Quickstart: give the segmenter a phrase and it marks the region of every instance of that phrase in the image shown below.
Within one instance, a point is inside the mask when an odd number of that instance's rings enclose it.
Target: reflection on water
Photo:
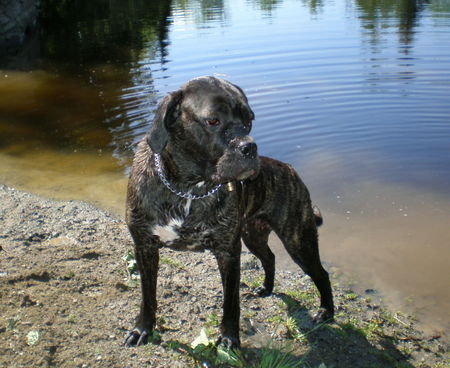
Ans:
[[[26,73],[7,71],[2,77],[0,88],[0,93],[2,97],[0,101],[0,143],[2,150],[17,155],[27,150],[46,147],[56,149],[75,149],[81,146],[100,149],[108,145],[112,138],[108,131],[102,128],[106,116],[103,106],[106,96],[99,96],[94,88],[75,79],[62,77],[41,71]]]
[[[256,114],[253,134],[262,153],[291,163],[298,169],[325,215],[325,224],[321,231],[322,254],[324,259],[355,275],[363,288],[376,288],[400,301],[403,309],[409,297],[429,326],[449,327],[448,266],[449,262],[450,178],[450,2],[435,0],[424,1],[340,0],[329,2],[314,0],[188,0],[57,2],[53,0],[43,0],[39,34],[29,40],[39,47],[27,47],[31,52],[0,56],[0,182],[52,197],[88,200],[122,214],[127,172],[134,146],[147,129],[158,100],[191,77],[209,74],[225,77],[243,87]]]

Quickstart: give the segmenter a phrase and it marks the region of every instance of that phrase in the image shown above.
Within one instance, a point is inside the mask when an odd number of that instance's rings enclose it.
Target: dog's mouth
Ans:
[[[222,163],[216,167],[217,171],[212,175],[212,181],[217,184],[223,184],[234,181],[253,180],[259,173],[259,158],[252,160],[249,162],[245,162],[244,166],[234,163]]]
[[[251,179],[257,176],[257,170],[255,169],[249,169],[251,170],[247,170],[237,176],[236,179],[240,181],[242,180]]]
[[[251,137],[247,136],[242,137],[238,137],[232,140],[214,166],[214,171],[211,177],[216,184],[223,184],[229,182],[238,180],[239,181],[255,178],[258,174],[260,169],[260,161],[256,144]]]

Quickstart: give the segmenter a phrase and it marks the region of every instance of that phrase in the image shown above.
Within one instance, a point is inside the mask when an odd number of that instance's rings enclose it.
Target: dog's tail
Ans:
[[[323,218],[319,208],[317,206],[313,206],[313,211],[315,219],[316,226],[318,227],[322,225],[323,223]]]

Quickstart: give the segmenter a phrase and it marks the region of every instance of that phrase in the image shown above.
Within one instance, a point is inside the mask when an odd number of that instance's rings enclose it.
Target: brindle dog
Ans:
[[[261,297],[272,293],[274,285],[275,257],[268,246],[269,233],[274,230],[292,258],[314,282],[320,293],[320,309],[314,319],[318,321],[332,320],[334,312],[332,293],[328,274],[323,268],[319,257],[317,227],[321,222],[320,212],[312,207],[308,190],[292,167],[284,163],[258,155],[255,141],[249,136],[254,115],[242,90],[229,82],[213,77],[200,77],[187,82],[178,90],[165,97],[157,110],[152,127],[137,148],[128,185],[126,220],[134,242],[136,259],[141,279],[142,301],[135,328],[126,336],[125,345],[143,345],[154,328],[157,307],[156,294],[159,248],[168,247],[179,250],[210,251],[217,258],[224,294],[219,343],[229,347],[239,347],[239,323],[240,313],[239,298],[241,237],[247,247],[262,263],[265,273],[264,284],[255,291]]]

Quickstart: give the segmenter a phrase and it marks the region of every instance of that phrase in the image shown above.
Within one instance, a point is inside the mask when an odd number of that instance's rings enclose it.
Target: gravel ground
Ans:
[[[213,367],[221,364],[205,354],[192,353],[190,345],[203,328],[212,340],[217,336],[217,324],[220,319],[222,298],[220,278],[214,259],[210,253],[193,253],[162,250],[158,286],[158,325],[154,343],[138,348],[124,348],[122,342],[127,330],[131,328],[139,307],[140,291],[126,256],[133,247],[124,220],[81,202],[50,200],[0,185],[0,367]],[[374,300],[372,295],[358,295],[332,278],[337,308],[336,322],[318,326],[313,325],[311,317],[319,305],[315,289],[303,272],[277,271],[275,294],[269,297],[259,299],[251,291],[261,282],[262,268],[251,254],[244,252],[242,259],[241,308],[241,354],[245,367],[260,367],[261,354],[270,348],[285,351],[290,360],[302,362],[302,367],[449,367],[448,347],[440,335],[426,336],[417,329],[414,319],[398,312],[388,310],[380,300]]]

